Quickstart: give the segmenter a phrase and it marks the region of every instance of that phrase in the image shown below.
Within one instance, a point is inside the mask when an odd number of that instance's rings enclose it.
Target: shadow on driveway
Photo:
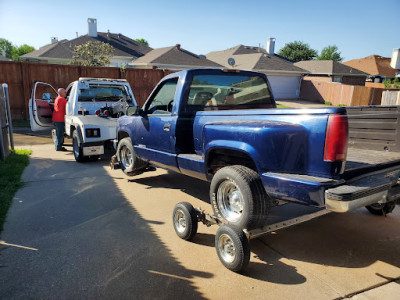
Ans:
[[[8,216],[1,240],[18,246],[2,247],[0,253],[0,299],[27,298],[112,298],[116,299],[133,298],[146,299],[187,298],[203,298],[192,283],[193,277],[212,278],[211,273],[194,271],[184,268],[171,254],[167,248],[150,228],[149,223],[157,225],[161,222],[144,220],[126,200],[104,169],[106,163],[102,161],[88,164],[76,164],[76,162],[33,158],[24,175],[25,186],[17,192]],[[76,168],[80,171],[73,173]]]

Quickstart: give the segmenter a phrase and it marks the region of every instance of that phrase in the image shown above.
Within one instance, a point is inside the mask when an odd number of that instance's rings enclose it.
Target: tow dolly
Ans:
[[[208,213],[204,210],[200,208],[194,208],[189,202],[181,202],[175,205],[173,212],[173,224],[176,234],[181,238],[189,241],[193,239],[197,232],[198,227],[198,223],[202,223],[208,227],[215,225],[219,225],[215,238],[215,246],[219,259],[224,266],[228,269],[235,272],[241,272],[245,270],[250,260],[250,250],[249,241],[268,233],[272,232],[316,218],[332,212],[325,209],[309,207],[297,204],[280,201],[275,208],[279,208],[280,212],[276,215],[270,214],[266,223],[263,227],[251,230],[242,229],[230,224],[215,216]],[[290,214],[289,218],[284,216]],[[282,208],[286,209],[283,213]]]

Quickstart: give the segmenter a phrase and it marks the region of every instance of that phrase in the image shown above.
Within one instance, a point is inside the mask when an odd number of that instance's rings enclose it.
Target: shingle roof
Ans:
[[[390,62],[391,58],[388,58],[377,55],[373,55],[366,57],[352,60],[342,63],[351,67],[356,68],[368,74],[373,75],[379,75],[389,77],[395,77],[396,71],[390,66]]]
[[[44,57],[51,58],[59,58],[72,59],[74,47],[90,41],[101,41],[110,44],[114,49],[114,56],[123,56],[137,58],[142,56],[153,49],[141,43],[131,39],[121,34],[108,33],[98,32],[98,37],[92,37],[85,35],[79,37],[71,40],[64,40],[42,47],[38,50],[28,53],[22,56],[26,58]]]
[[[143,64],[152,65],[166,65],[187,66],[210,67],[215,67],[219,68],[224,67],[217,63],[201,57],[182,48],[175,46],[170,47],[155,49],[149,52],[145,55],[128,64],[131,65],[139,65]]]
[[[308,73],[308,72],[294,65],[291,61],[274,54],[273,55],[266,53],[265,49],[241,45],[221,51],[215,51],[209,53],[205,56],[209,59],[225,66],[230,67],[227,61],[231,57],[235,59],[235,68],[241,69],[261,71],[274,71]]]
[[[323,74],[324,75],[343,75],[345,74],[351,76],[368,76],[368,74],[356,69],[335,61],[331,60],[313,60],[309,61],[301,61],[293,64],[310,72],[312,74],[319,75]]]
[[[0,61],[12,61],[6,57],[5,57],[1,55],[0,56]]]

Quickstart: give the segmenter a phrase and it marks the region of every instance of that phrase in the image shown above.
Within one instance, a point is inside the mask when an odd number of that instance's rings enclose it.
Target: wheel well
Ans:
[[[119,131],[118,134],[118,141],[119,141],[124,138],[129,137],[130,137],[128,133],[124,131]]]
[[[207,162],[207,174],[210,176],[214,175],[218,170],[226,166],[235,165],[242,165],[247,167],[257,172],[257,168],[254,162],[250,156],[246,153],[239,151],[235,150],[223,149],[216,149],[211,151],[208,155]]]

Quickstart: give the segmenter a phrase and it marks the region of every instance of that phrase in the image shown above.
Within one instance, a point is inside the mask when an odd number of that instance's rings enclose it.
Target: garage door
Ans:
[[[268,75],[268,78],[275,98],[278,99],[294,99],[298,98],[300,89],[300,77],[296,76],[292,77],[282,76],[274,76]]]

